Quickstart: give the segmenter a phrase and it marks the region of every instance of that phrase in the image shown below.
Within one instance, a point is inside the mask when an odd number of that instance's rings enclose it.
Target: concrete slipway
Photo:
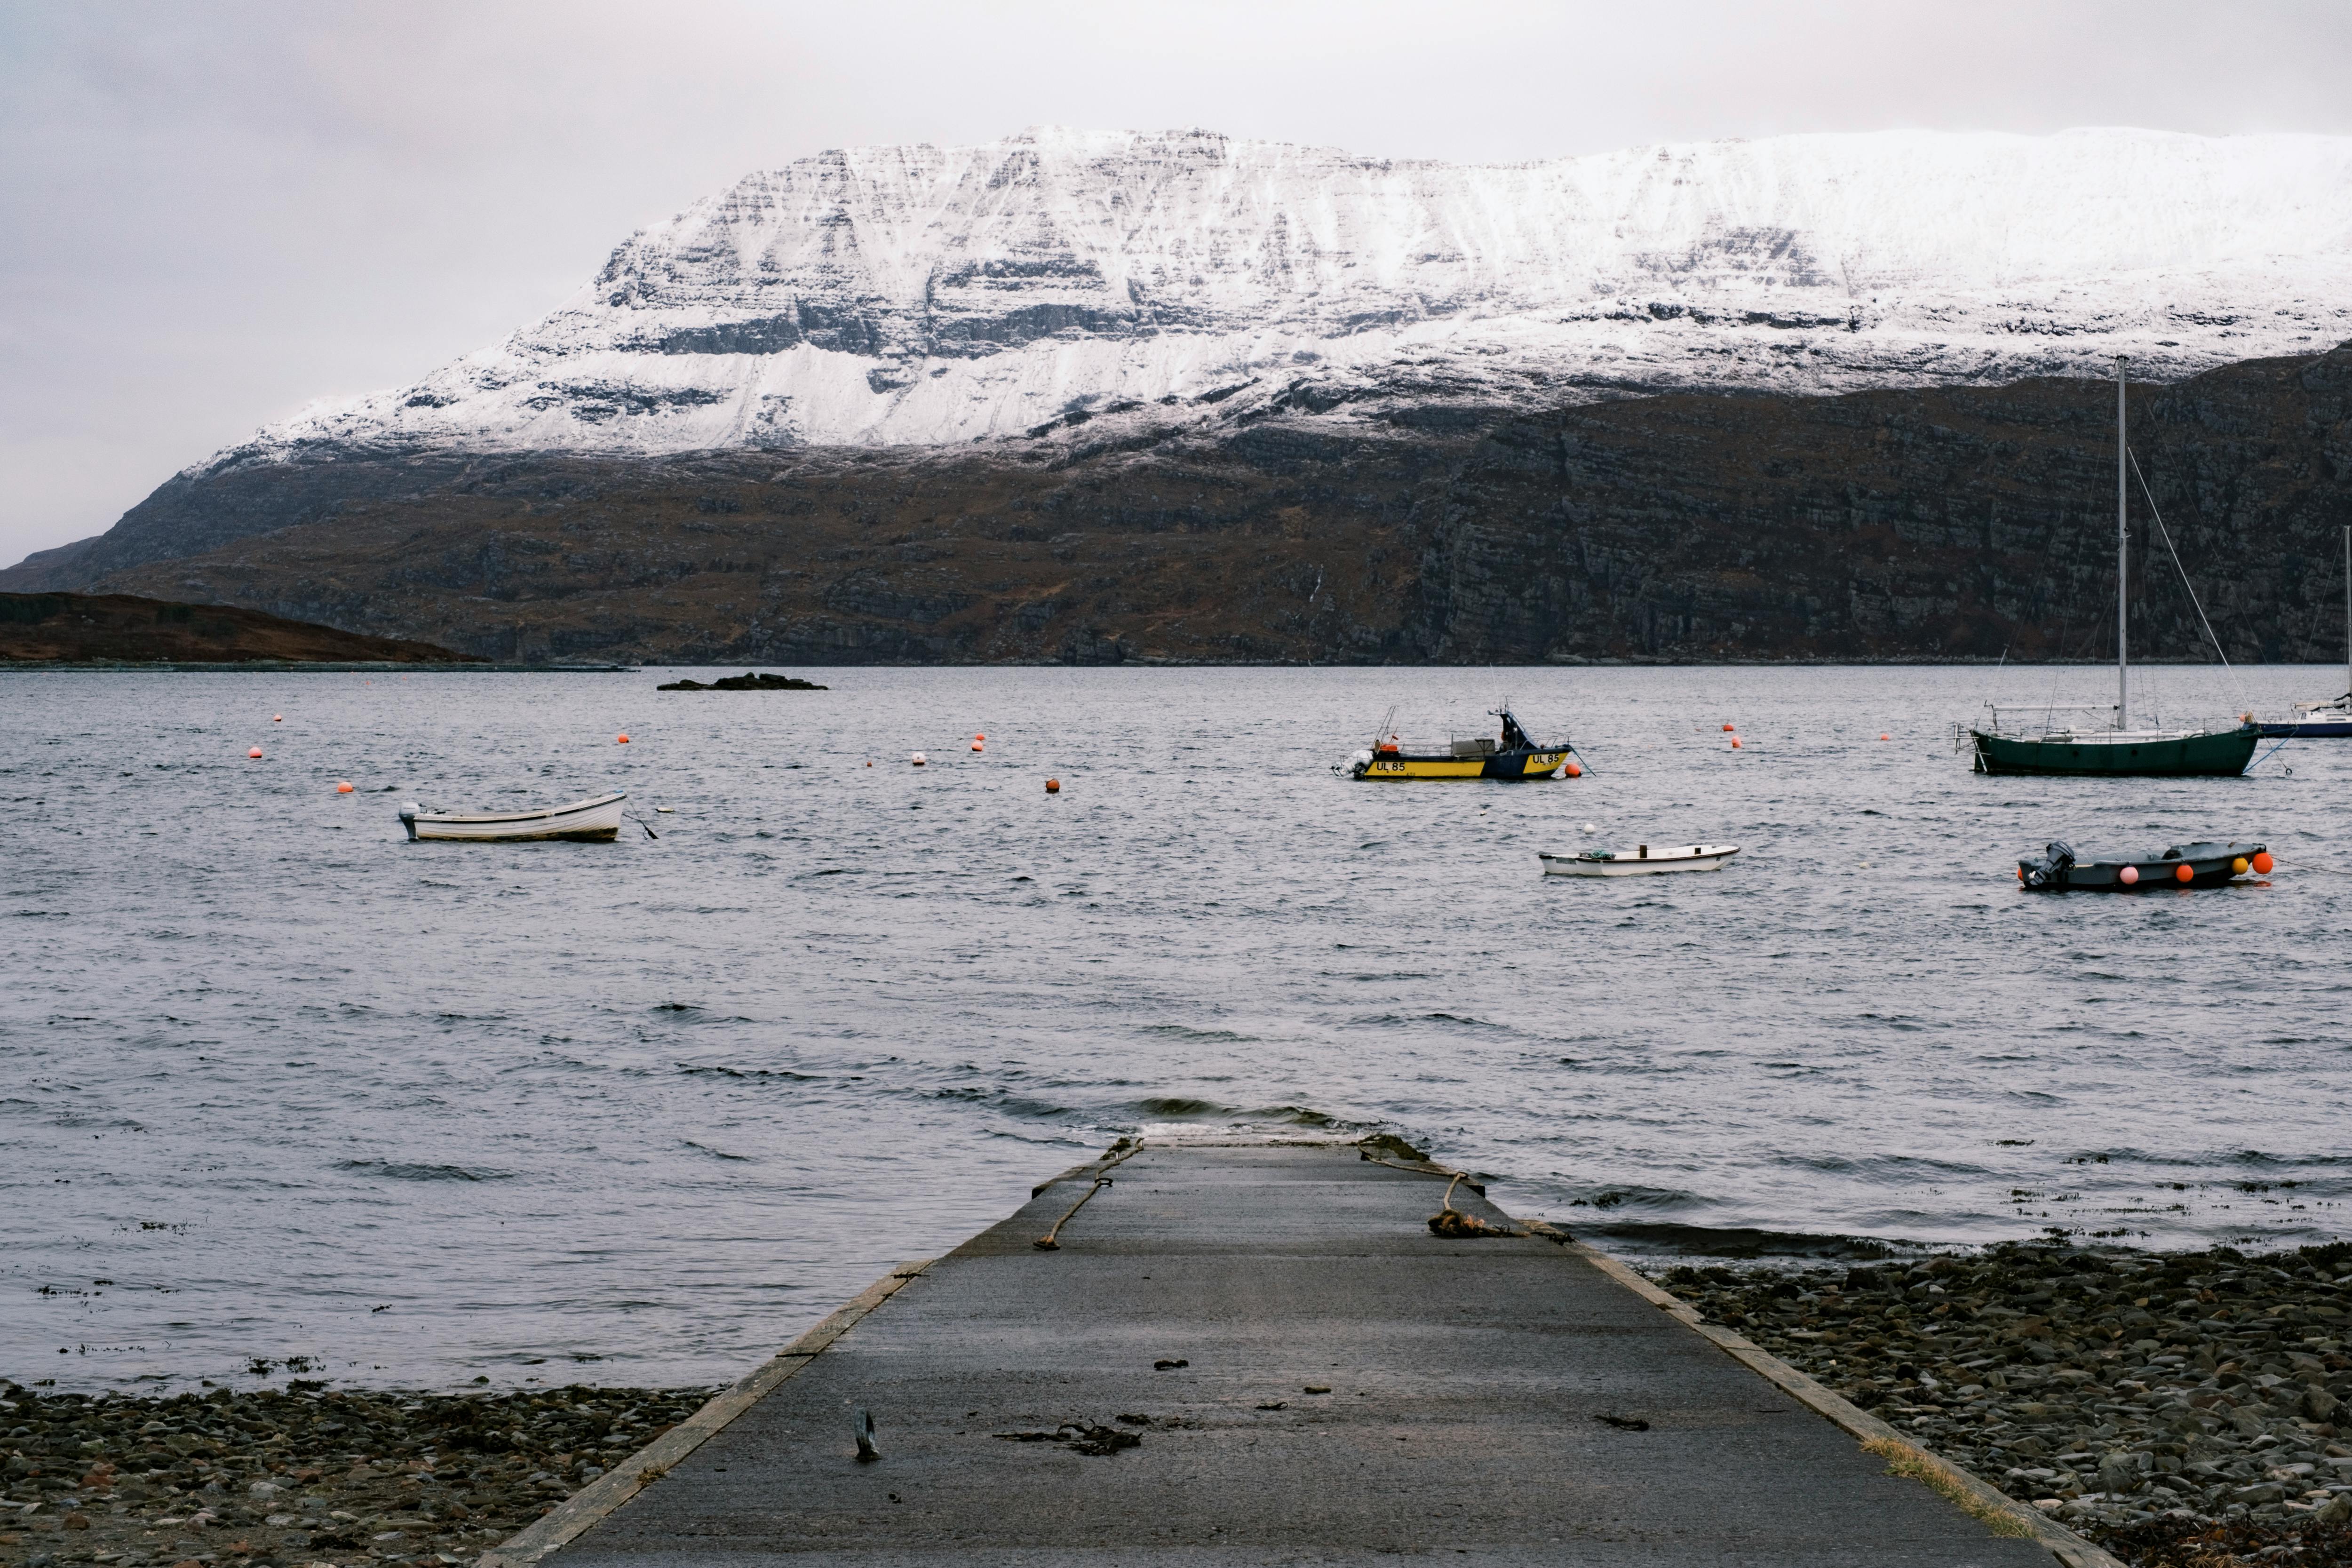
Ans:
[[[482,1560],[494,1568],[752,1568],[768,1563],[1164,1565],[1376,1562],[1605,1565],[1796,1564],[1862,1568],[2114,1568],[2106,1554],[1916,1450],[1885,1450],[1940,1478],[1940,1489],[1899,1474],[1862,1441],[1901,1442],[1891,1429],[1591,1250],[1549,1235],[1447,1239],[1427,1227],[1447,1187],[1438,1168],[1344,1144],[1124,1149],[1043,1185],[1026,1206],[938,1261],[904,1265],[705,1409]],[[1500,1226],[1514,1223],[1465,1184],[1452,1205]],[[852,1426],[869,1411],[879,1458],[860,1461]],[[1087,1193],[1052,1251],[1032,1245]]]

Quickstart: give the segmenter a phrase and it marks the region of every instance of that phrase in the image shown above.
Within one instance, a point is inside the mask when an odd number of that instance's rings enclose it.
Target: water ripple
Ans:
[[[315,1356],[337,1380],[455,1385],[588,1352],[616,1380],[730,1379],[899,1259],[946,1250],[1109,1138],[1390,1128],[1489,1178],[1497,1200],[1627,1250],[1835,1255],[2055,1233],[2154,1245],[2301,1241],[2352,1234],[2342,941],[2352,921],[2352,748],[2298,743],[2244,781],[2006,781],[1973,776],[1948,741],[1992,679],[1982,669],[852,670],[816,673],[833,691],[695,704],[655,695],[648,676],[0,676],[16,750],[0,757],[7,853],[0,856],[0,1369],[84,1385],[227,1377],[255,1357]],[[1410,734],[1477,724],[1502,684],[1538,727],[1570,726],[1595,772],[1550,786],[1358,786],[1328,773],[1392,702]],[[2102,899],[2021,894],[2013,859],[2050,838],[2115,847],[2260,835],[2284,860],[2270,886]],[[616,784],[657,827],[609,847],[407,845],[394,802],[565,799]],[[1632,884],[1538,877],[1536,848],[1684,837],[1748,845],[1720,874]],[[2271,707],[2325,690],[2330,673],[2251,670],[2247,700]],[[1721,722],[1774,742],[1729,752]]]

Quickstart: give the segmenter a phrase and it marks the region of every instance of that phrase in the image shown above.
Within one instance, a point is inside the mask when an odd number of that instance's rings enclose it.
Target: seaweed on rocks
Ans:
[[[2219,1568],[2240,1563],[2352,1564],[2352,1354],[2347,1354],[2347,1310],[2352,1309],[2352,1248],[2340,1244],[2273,1254],[2088,1251],[2040,1243],[1853,1268],[1675,1267],[1657,1275],[1660,1285],[1949,1460],[2144,1568]]]
[[[711,1390],[573,1387],[454,1394],[300,1388],[130,1397],[50,1392],[0,1379],[0,1462],[10,1508],[0,1524],[0,1568],[21,1568],[34,1561],[244,1561],[253,1563],[367,1556],[406,1561],[471,1558],[525,1526],[698,1408]]]

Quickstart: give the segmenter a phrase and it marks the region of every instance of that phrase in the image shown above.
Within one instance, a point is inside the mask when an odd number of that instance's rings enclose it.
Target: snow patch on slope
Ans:
[[[1271,413],[1355,420],[1407,404],[1523,405],[1676,388],[1802,393],[2101,373],[2118,352],[2159,379],[2260,355],[2318,351],[2352,335],[2352,139],[2306,136],[2210,138],[2115,129],[2037,137],[1905,132],[1664,146],[1510,167],[1394,162],[1194,132],[1150,134],[1039,130],[982,146],[840,150],[753,176],[623,243],[596,279],[544,320],[404,389],[307,412],[199,468],[320,450],[477,449],[646,454],[744,447],[944,444],[1020,435],[1108,411],[1203,421]]]

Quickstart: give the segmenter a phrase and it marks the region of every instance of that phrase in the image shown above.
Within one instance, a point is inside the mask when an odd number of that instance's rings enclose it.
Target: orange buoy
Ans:
[[[1580,777],[1583,771],[1578,763],[1570,760],[1565,765],[1565,775],[1571,778]]]
[[[2126,886],[2136,885],[2139,879],[2137,868],[2127,865],[2122,868],[2119,874],[2119,879]]]
[[[978,753],[984,752],[984,747],[982,742],[977,739],[971,742],[970,749],[972,752]]]
[[[342,794],[353,793],[355,786],[349,781],[340,781],[336,786],[336,793]]]
[[[1731,741],[1730,744],[1732,749],[1742,749],[1742,742],[1736,734]]]
[[[1890,734],[1886,732],[1882,732],[1878,738],[1882,742],[1886,742],[1890,740]]]
[[[247,754],[248,758],[257,760],[262,758],[264,754],[262,749],[257,746],[249,749]]]
[[[2175,879],[2184,884],[2190,882],[2194,876],[2193,868],[2185,862],[2177,866],[2174,874]]]
[[[272,721],[275,723],[283,721],[282,714],[274,714]]]
[[[2243,857],[2238,857],[2231,861],[2231,870],[2233,875],[2242,875],[2246,873],[2250,866],[2249,860]]]
[[[2253,857],[2251,863],[2253,869],[2257,874],[2268,875],[2275,865],[2273,857],[2266,851],[2260,851]]]
[[[867,760],[864,765],[869,768],[873,766],[871,760]]]
[[[984,733],[975,733],[973,739],[975,742],[984,742],[985,739]]]
[[[1045,781],[1045,788],[1046,793],[1051,795],[1059,793],[1061,787],[1057,778],[1050,778]]]
[[[1731,732],[1735,731],[1735,725],[1729,722],[1726,722],[1722,726],[1723,732]]]
[[[616,744],[630,744],[630,738],[627,733],[623,732],[616,735]]]

